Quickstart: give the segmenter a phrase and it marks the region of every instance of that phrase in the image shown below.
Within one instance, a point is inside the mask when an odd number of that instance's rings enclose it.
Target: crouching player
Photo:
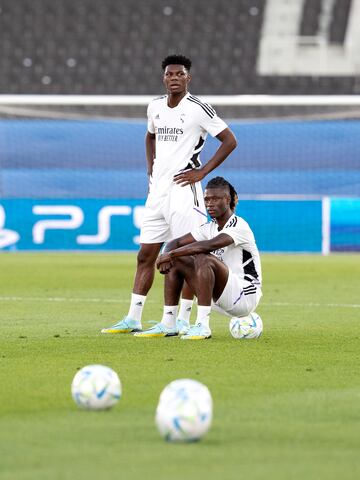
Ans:
[[[194,326],[185,325],[179,333],[184,340],[206,339],[212,337],[209,322],[211,309],[228,316],[246,316],[255,310],[261,298],[261,267],[259,254],[253,233],[246,221],[234,213],[237,200],[237,193],[231,184],[222,177],[216,177],[207,184],[204,194],[205,207],[212,220],[189,233],[168,243],[162,255],[158,256],[157,267],[161,273],[165,274],[165,307],[171,312],[178,304],[184,281],[186,280],[196,294],[198,301],[197,319]],[[163,317],[161,329],[155,327],[135,334],[136,337],[174,336],[174,316]],[[162,335],[155,334],[161,330]]]

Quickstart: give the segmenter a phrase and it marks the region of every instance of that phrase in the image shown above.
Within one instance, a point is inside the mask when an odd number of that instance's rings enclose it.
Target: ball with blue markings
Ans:
[[[229,329],[231,334],[233,338],[240,339],[252,339],[260,337],[262,333],[263,329],[263,325],[261,317],[257,313],[253,312],[247,316],[241,317],[232,317],[229,324]]]
[[[213,406],[212,398],[208,388],[200,382],[189,379],[180,379],[172,382],[164,388],[160,396],[159,402],[157,407],[155,421],[161,436],[166,440],[170,442],[190,442],[200,440],[208,431],[212,422]]]
[[[99,365],[88,365],[79,370],[74,377],[71,387],[72,396],[77,405],[83,408],[93,410],[102,410],[109,409],[117,403],[121,397],[122,392],[122,388],[120,380],[116,372],[107,366]]]

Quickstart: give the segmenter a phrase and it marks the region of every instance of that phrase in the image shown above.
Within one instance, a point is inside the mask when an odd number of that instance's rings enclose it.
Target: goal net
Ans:
[[[144,147],[146,128],[146,105],[152,97],[20,96],[0,96],[0,249],[91,249],[132,250],[138,248],[138,237],[147,189]],[[254,229],[261,251],[301,252],[360,251],[360,101],[358,97],[306,97],[236,96],[232,97],[204,97],[228,123],[238,139],[238,148],[209,178],[218,174],[229,180],[238,191],[240,200],[237,213],[247,219]],[[205,163],[217,149],[218,141],[209,137],[201,157]]]

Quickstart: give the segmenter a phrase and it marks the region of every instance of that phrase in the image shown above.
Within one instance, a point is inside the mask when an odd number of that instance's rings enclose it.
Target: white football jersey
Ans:
[[[174,175],[185,169],[201,167],[199,155],[204,145],[208,132],[214,137],[227,128],[227,124],[218,117],[214,109],[189,93],[187,93],[176,107],[172,108],[168,106],[168,96],[166,95],[155,99],[149,104],[147,112],[148,118],[148,131],[156,136],[155,146],[156,150],[151,181],[150,190],[154,189],[158,192],[165,191],[172,184]]]
[[[225,247],[219,249],[211,253],[217,257],[221,261],[226,264],[231,271],[240,277],[261,285],[262,278],[261,269],[260,257],[253,233],[247,222],[242,218],[233,214],[222,229],[219,232],[217,223],[213,220],[199,227],[190,233],[196,241],[200,241],[213,239],[221,233],[227,234],[233,239],[233,243]]]

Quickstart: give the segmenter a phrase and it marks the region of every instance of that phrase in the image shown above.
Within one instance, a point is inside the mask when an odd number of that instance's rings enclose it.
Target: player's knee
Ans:
[[[197,254],[195,257],[195,267],[197,271],[204,268],[209,269],[207,268],[211,267],[211,255],[207,254]]]
[[[138,253],[137,258],[137,262],[138,266],[143,266],[154,265],[158,254],[158,252],[153,249],[149,248],[145,248],[141,247]]]
[[[174,266],[180,266],[185,265],[189,262],[187,262],[188,258],[186,257],[174,257],[176,258],[172,258],[172,262]]]
[[[179,257],[172,259],[172,265],[173,263],[172,271],[178,271],[183,272],[184,270],[188,270],[189,265],[187,261],[187,257]]]

